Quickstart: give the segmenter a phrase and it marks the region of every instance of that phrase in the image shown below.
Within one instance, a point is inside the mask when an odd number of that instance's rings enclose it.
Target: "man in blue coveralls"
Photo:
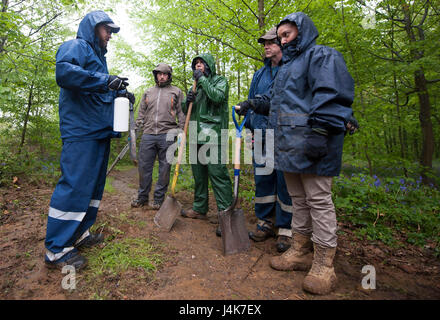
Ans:
[[[126,90],[127,79],[109,74],[105,57],[107,45],[112,33],[117,33],[120,29],[104,11],[94,11],[87,14],[80,23],[76,38],[62,44],[56,53],[56,81],[60,87],[59,110],[61,139],[63,143],[60,161],[62,175],[53,193],[49,209],[45,245],[47,250],[45,256],[46,266],[59,269],[68,264],[79,270],[87,265],[87,259],[78,253],[78,248],[93,246],[103,241],[102,235],[90,233],[89,228],[94,224],[105,185],[111,138],[121,136],[113,130],[114,99],[118,96],[126,96],[134,104],[134,95]]]
[[[258,157],[255,157],[255,152],[262,151],[262,155],[266,152],[273,152],[273,150],[266,150],[265,132],[268,124],[268,117],[263,115],[257,114],[252,110],[248,110],[249,114],[245,126],[252,131],[254,138],[254,155],[253,159],[255,186],[255,213],[258,220],[255,232],[249,232],[250,238],[254,241],[259,242],[276,236],[275,228],[278,228],[278,234],[276,246],[278,252],[283,252],[289,249],[292,235],[291,226],[292,212],[291,214],[292,206],[291,199],[288,192],[282,171],[275,170],[259,172],[258,168],[262,169],[263,165],[257,163]],[[249,93],[248,98],[252,99],[259,95],[269,93],[271,86],[279,68],[279,63],[282,57],[282,53],[280,45],[277,39],[276,28],[275,26],[264,35],[258,39],[258,42],[264,45],[265,58],[263,67],[254,74]],[[256,134],[258,128],[263,135]]]

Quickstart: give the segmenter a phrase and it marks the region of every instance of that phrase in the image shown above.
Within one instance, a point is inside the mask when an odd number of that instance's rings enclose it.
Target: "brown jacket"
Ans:
[[[142,128],[144,134],[160,134],[167,133],[169,130],[177,128],[183,129],[185,121],[185,116],[181,110],[181,106],[183,99],[183,93],[177,86],[168,85],[161,87],[157,85],[146,90],[143,94],[136,123],[137,128]]]

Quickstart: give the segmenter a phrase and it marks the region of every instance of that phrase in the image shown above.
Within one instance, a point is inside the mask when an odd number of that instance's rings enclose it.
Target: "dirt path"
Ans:
[[[149,238],[160,246],[165,261],[154,274],[139,280],[133,270],[125,274],[115,275],[100,280],[105,290],[96,287],[87,282],[87,269],[79,278],[77,289],[72,291],[62,289],[61,284],[64,274],[46,268],[43,263],[46,213],[53,188],[17,185],[14,189],[1,189],[0,208],[2,212],[0,223],[0,299],[94,299],[98,298],[115,299],[263,299],[289,299],[300,300],[323,299],[440,299],[440,260],[427,251],[416,247],[391,249],[379,244],[373,244],[356,239],[346,226],[340,225],[339,245],[335,261],[335,268],[338,279],[337,289],[329,296],[317,297],[303,292],[301,284],[306,272],[279,272],[269,268],[269,258],[276,254],[274,239],[261,243],[253,243],[250,252],[223,257],[221,239],[215,236],[216,225],[206,221],[178,218],[170,233],[159,230],[153,223],[154,211],[130,208],[131,199],[135,197],[137,185],[137,170],[133,169],[125,172],[112,171],[114,193],[105,193],[98,216],[97,224],[102,225],[103,234],[108,237],[118,230],[118,234],[113,241],[126,238]],[[373,265],[376,273],[376,290],[366,290],[361,287],[362,278],[366,276],[362,271],[364,265]],[[192,200],[192,192],[182,192],[176,195],[185,208],[190,208]],[[251,212],[247,212],[248,229],[253,229],[255,220]],[[212,198],[210,214],[215,214],[215,206]]]

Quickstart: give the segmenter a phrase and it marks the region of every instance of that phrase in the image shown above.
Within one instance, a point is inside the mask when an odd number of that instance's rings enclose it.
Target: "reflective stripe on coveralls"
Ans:
[[[110,139],[64,143],[61,156],[61,170],[63,174],[58,183],[52,196],[48,217],[46,240],[45,244],[47,249],[46,260],[51,261],[60,259],[67,253],[74,250],[74,245],[86,237],[89,229],[95,221],[104,189],[108,157],[110,150]]]

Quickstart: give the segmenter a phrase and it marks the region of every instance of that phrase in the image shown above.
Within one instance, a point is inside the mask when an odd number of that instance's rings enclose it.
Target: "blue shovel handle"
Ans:
[[[235,106],[232,106],[232,117],[237,131],[236,132],[236,137],[241,138],[242,136],[242,134],[243,128],[248,116],[248,113],[246,113],[246,114],[241,123],[241,124],[238,123],[236,119],[235,112]]]

